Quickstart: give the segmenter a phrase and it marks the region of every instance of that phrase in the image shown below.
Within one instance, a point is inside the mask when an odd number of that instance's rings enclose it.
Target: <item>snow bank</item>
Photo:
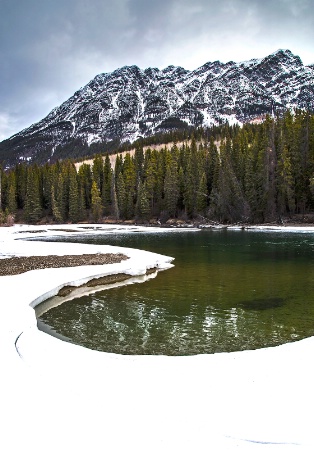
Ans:
[[[93,351],[56,339],[37,330],[34,311],[29,305],[44,299],[65,284],[79,285],[94,277],[123,272],[133,275],[143,275],[148,267],[171,268],[171,258],[143,251],[107,246],[22,241],[17,239],[40,231],[44,234],[64,233],[65,226],[55,227],[36,227],[16,226],[10,229],[0,229],[0,254],[2,258],[14,255],[76,254],[102,252],[122,252],[130,256],[129,260],[108,266],[90,266],[34,271],[10,277],[0,277],[1,307],[0,341],[1,345],[1,406],[3,413],[0,446],[6,449],[104,449],[209,449],[279,449],[314,449],[311,409],[314,399],[312,386],[314,338],[274,348],[243,352],[185,357],[145,356],[123,356]],[[121,227],[99,227],[98,232],[118,232]],[[135,232],[140,232],[139,227],[133,227]],[[68,226],[72,230],[79,228]]]

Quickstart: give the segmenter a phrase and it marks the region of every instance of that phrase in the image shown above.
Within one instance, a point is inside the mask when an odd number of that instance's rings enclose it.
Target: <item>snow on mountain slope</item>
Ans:
[[[57,145],[64,145],[78,138],[89,145],[94,142],[129,141],[185,124],[196,126],[206,126],[227,121],[231,123],[245,123],[267,114],[280,113],[287,109],[299,108],[314,111],[314,65],[304,66],[299,57],[294,55],[288,50],[280,50],[264,58],[237,63],[231,61],[225,64],[218,61],[207,63],[192,72],[180,67],[170,66],[162,70],[156,68],[140,69],[136,66],[126,66],[109,73],[99,74],[60,106],[54,109],[46,118],[17,134],[0,145],[6,147],[15,154],[15,158],[36,160],[36,155],[44,151],[51,155]]]

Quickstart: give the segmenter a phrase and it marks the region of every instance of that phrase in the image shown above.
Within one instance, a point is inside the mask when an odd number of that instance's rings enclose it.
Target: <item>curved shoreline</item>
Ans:
[[[83,252],[91,254],[110,252],[123,253],[130,258],[117,264],[73,267],[29,271],[18,275],[0,277],[1,292],[4,293],[0,321],[2,376],[0,385],[3,411],[6,411],[0,443],[6,449],[28,448],[39,449],[44,445],[47,450],[57,448],[95,449],[107,447],[113,450],[126,448],[170,450],[174,448],[189,449],[216,448],[220,450],[280,448],[291,450],[297,447],[306,450],[314,448],[311,411],[314,399],[312,357],[314,349],[314,337],[278,347],[242,352],[184,357],[115,355],[94,351],[58,340],[37,330],[34,310],[28,305],[43,301],[48,293],[57,292],[65,285],[78,286],[92,279],[123,272],[131,276],[144,274],[148,268],[156,266],[161,269],[171,267],[171,258],[138,250],[83,244],[55,243],[15,240],[27,236],[26,227],[0,231],[0,251],[2,257],[36,255],[42,256],[46,253],[79,255]],[[20,355],[15,351],[15,340],[20,335],[16,345]],[[42,398],[45,405],[39,405]]]

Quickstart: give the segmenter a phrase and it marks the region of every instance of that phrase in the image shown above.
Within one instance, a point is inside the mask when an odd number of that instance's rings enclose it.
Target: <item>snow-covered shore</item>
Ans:
[[[41,231],[44,235],[82,231],[87,232],[126,232],[126,226],[67,226],[41,227],[15,226],[11,228],[0,228],[0,257],[58,254],[107,253],[125,253],[130,259],[107,266],[91,266],[38,270],[12,276],[0,277],[1,307],[0,341],[1,371],[1,409],[2,413],[0,445],[3,449],[124,449],[252,449],[258,448],[313,449],[312,408],[314,397],[312,386],[314,338],[274,348],[234,353],[183,357],[149,356],[123,356],[92,351],[54,338],[37,330],[34,310],[29,306],[49,297],[66,284],[81,285],[90,279],[108,274],[123,273],[143,277],[147,269],[156,266],[162,269],[171,268],[171,258],[147,252],[119,247],[25,241],[18,240]],[[145,232],[172,232],[177,230],[157,229],[145,229]],[[140,227],[129,227],[128,231],[142,232]],[[305,231],[314,233],[314,227]]]

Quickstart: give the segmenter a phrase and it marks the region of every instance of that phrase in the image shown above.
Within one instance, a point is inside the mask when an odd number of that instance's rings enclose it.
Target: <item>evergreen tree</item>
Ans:
[[[63,221],[63,219],[58,202],[56,198],[55,189],[54,185],[52,185],[51,188],[51,205],[53,217],[54,221],[58,223],[62,223]]]
[[[267,221],[271,221],[276,219],[276,163],[277,165],[276,154],[272,140],[272,138],[268,133],[268,125],[266,122],[261,129],[262,133],[260,137],[258,145],[257,166],[257,170],[258,188],[257,193],[259,200],[259,210],[260,208],[262,222]],[[271,129],[272,127],[272,123],[270,123]]]
[[[136,173],[137,180],[136,180],[138,184],[139,182],[139,181],[143,179],[144,158],[143,146],[137,145],[135,150],[134,161]]]
[[[67,184],[65,168],[61,165],[61,170],[57,178],[57,183],[55,186],[56,198],[57,206],[61,215],[62,221],[63,222],[67,221],[68,211],[68,199]]]
[[[78,200],[78,220],[81,221],[85,220],[87,216],[87,214],[85,202],[85,195],[83,186],[82,186],[78,184],[78,191],[79,195]]]
[[[88,210],[91,206],[91,199],[92,177],[91,166],[85,163],[79,167],[78,174],[78,180],[80,188],[82,188],[84,192],[84,204]]]
[[[111,194],[111,211],[114,218],[118,220],[120,217],[120,215],[118,201],[116,189],[115,177],[113,176],[112,175]]]
[[[208,186],[208,190],[209,194],[210,194],[214,186],[217,187],[218,178],[220,163],[217,147],[214,142],[214,139],[211,137],[209,145],[208,156],[207,161],[208,161],[206,173],[207,182]]]
[[[112,212],[112,187],[113,177],[110,160],[108,153],[105,158],[104,171],[103,185],[102,192],[102,203],[104,210],[104,214],[109,216]]]
[[[158,182],[158,164],[157,160],[158,156],[156,151],[147,151],[145,155],[144,170],[144,179],[145,179],[148,196],[150,203],[151,214],[154,214],[155,208],[157,201],[158,196],[157,194],[159,189]]]
[[[143,219],[148,219],[150,214],[150,208],[147,190],[145,183],[143,185],[141,181],[139,181],[137,200],[136,207],[136,213],[138,218]]]
[[[130,220],[134,215],[135,191],[136,193],[136,170],[133,158],[127,153],[124,160],[123,169],[123,177],[126,196],[126,200],[125,217]]]
[[[166,173],[164,184],[164,207],[166,211],[171,217],[175,217],[180,193],[179,186],[179,179],[177,171],[177,164],[175,161],[172,165],[170,162],[167,168]]]
[[[69,219],[72,223],[76,223],[79,219],[79,190],[76,170],[74,166],[72,166],[69,171]]]
[[[96,223],[101,219],[102,215],[102,203],[100,193],[95,180],[92,182],[91,195],[91,208],[92,218],[95,223]]]
[[[181,212],[184,210],[184,189],[185,185],[184,180],[184,172],[182,167],[183,166],[179,167],[178,176],[179,194],[177,205],[178,211]]]
[[[253,222],[258,220],[258,212],[257,193],[256,180],[255,163],[254,152],[250,149],[247,154],[247,157],[245,163],[245,170],[244,189],[246,201],[248,202],[248,211],[247,220]]]
[[[8,184],[7,205],[7,209],[9,214],[13,214],[16,212],[17,208],[16,183],[16,179],[15,172],[12,171],[9,175],[8,178]]]
[[[126,217],[126,210],[127,206],[126,201],[126,192],[125,185],[122,173],[120,172],[118,177],[116,189],[117,204],[118,208],[118,212],[119,218],[125,219]]]
[[[42,178],[42,188],[43,204],[43,208],[48,212],[46,213],[51,214],[52,210],[51,197],[51,188],[53,180],[53,176],[52,174],[53,170],[53,166],[46,164],[45,166],[41,168]]]
[[[34,223],[38,222],[42,216],[42,208],[41,201],[40,184],[39,175],[37,166],[31,167],[28,168],[27,175],[27,179],[26,194],[24,215],[27,222]]]
[[[218,218],[219,221],[232,223],[233,222],[243,221],[247,217],[248,211],[248,206],[246,201],[238,179],[237,179],[230,161],[230,154],[226,152],[226,148],[225,144],[221,144],[220,151],[220,155],[221,161],[217,185],[213,189],[210,198],[210,204],[211,214],[213,218]]]
[[[193,169],[194,169],[194,164],[192,163],[192,159],[190,153],[188,155],[188,162],[186,170],[184,176],[184,204],[186,212],[188,216],[192,217],[195,211],[195,197],[196,187],[195,185],[197,181],[194,176],[198,176]]]
[[[27,176],[27,168],[26,164],[17,164],[15,168],[16,179],[17,189],[17,208],[20,209],[24,209],[25,203],[26,194]]]
[[[286,145],[282,150],[278,163],[277,168],[277,205],[279,216],[287,214],[285,213],[293,214],[295,209],[295,199],[293,189],[293,183],[291,162]]]
[[[104,171],[104,165],[102,156],[99,154],[98,156],[97,154],[93,161],[92,171],[93,181],[95,181],[99,192],[102,192],[103,187]]]
[[[123,165],[123,160],[122,155],[117,154],[116,157],[114,168],[115,177],[115,181],[117,182],[119,175],[122,171]]]
[[[198,213],[204,215],[206,210],[207,204],[208,195],[207,190],[207,182],[205,172],[205,170],[202,174],[200,179],[198,188],[196,192],[196,209]]]

